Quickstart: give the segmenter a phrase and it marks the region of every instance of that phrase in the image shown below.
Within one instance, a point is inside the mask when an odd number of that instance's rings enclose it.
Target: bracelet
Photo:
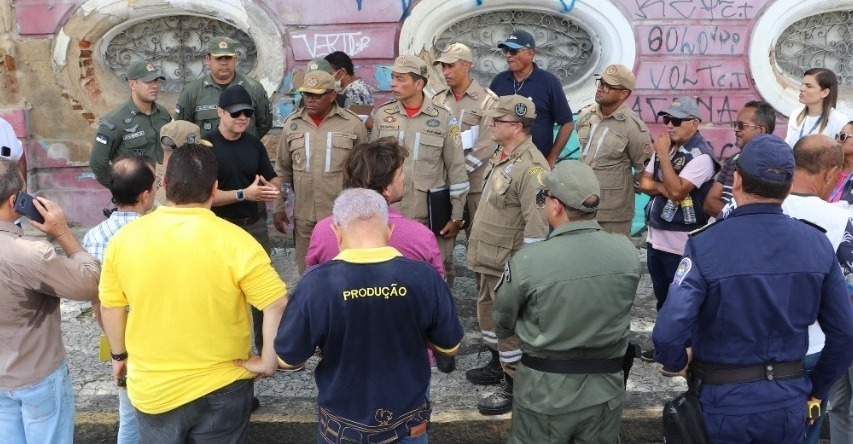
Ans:
[[[117,354],[111,353],[111,356],[112,360],[117,361],[125,361],[128,357],[128,353],[126,352],[125,352]]]

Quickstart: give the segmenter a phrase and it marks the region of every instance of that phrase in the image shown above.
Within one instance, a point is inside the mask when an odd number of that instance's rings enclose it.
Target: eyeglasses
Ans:
[[[229,115],[233,118],[238,118],[241,114],[247,116],[245,117],[250,118],[254,115],[254,110],[252,109],[243,109],[245,110],[241,110],[233,112],[229,112]]]
[[[536,195],[535,199],[536,199],[535,203],[537,208],[542,209],[545,205],[546,198],[549,198],[557,200],[557,198],[552,195],[548,190],[539,190]]]
[[[507,123],[511,124],[516,123],[522,123],[521,121],[515,120],[509,120],[495,119],[491,120],[493,121],[493,127],[495,123]]]
[[[502,48],[502,51],[505,56],[507,55],[514,56],[521,52],[529,50],[532,50],[529,48],[513,49],[511,48],[506,47]]]
[[[611,85],[607,83],[602,81],[599,77],[595,82],[598,89],[605,93],[609,93],[613,90],[620,91],[627,90],[627,88]]]
[[[840,142],[838,143],[842,143],[844,142],[849,138],[853,139],[853,134],[841,132],[839,132],[835,137],[836,141]]]
[[[319,100],[320,99],[330,92],[331,91],[326,91],[328,92],[318,94],[306,92],[301,93],[305,99],[315,100]]]
[[[732,124],[733,129],[738,131],[742,131],[747,127],[760,128],[763,126],[751,124],[739,121],[733,121]]]
[[[680,127],[683,122],[687,121],[696,120],[693,118],[678,118],[667,115],[663,115],[662,118],[664,125],[669,125],[670,123],[675,127]]]

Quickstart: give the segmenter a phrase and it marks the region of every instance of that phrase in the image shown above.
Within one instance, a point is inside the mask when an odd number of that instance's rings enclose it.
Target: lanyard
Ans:
[[[810,135],[818,126],[822,117],[822,114],[817,117],[817,118],[812,128],[811,129],[806,135]],[[802,138],[805,125],[805,119],[804,118],[803,125],[800,130],[799,138]]]
[[[835,202],[839,200],[847,187],[847,185],[853,182],[853,173],[850,173],[846,178],[843,183],[836,187],[833,191],[829,197],[828,202]]]

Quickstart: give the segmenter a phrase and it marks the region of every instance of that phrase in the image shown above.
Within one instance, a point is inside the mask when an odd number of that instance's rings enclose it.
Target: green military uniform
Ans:
[[[175,119],[188,121],[196,123],[205,132],[215,129],[218,125],[219,120],[217,111],[219,96],[227,87],[235,85],[242,85],[251,95],[254,112],[246,131],[260,139],[272,128],[272,118],[269,101],[266,92],[260,83],[235,71],[234,77],[228,85],[219,85],[209,74],[186,85],[179,96],[175,111]]]
[[[608,116],[602,115],[599,104],[595,103],[582,109],[578,114],[577,130],[581,148],[580,160],[593,168],[600,185],[602,195],[597,217],[603,229],[610,232],[623,233],[630,236],[631,225],[635,211],[635,182],[639,179],[652,152],[651,138],[647,126],[627,104],[623,103]],[[622,65],[609,65],[601,75],[603,81],[616,88],[634,89],[636,79],[629,69]]]
[[[630,314],[641,273],[637,250],[625,236],[604,232],[595,220],[581,220],[562,223],[545,240],[521,249],[508,263],[497,288],[493,315],[498,339],[517,334],[524,355],[555,360],[603,359],[622,359],[627,346],[630,329]],[[513,423],[509,443],[618,442],[621,408],[625,395],[622,372],[590,374],[568,374],[543,372],[526,366],[522,358],[514,382]],[[551,194],[566,205],[577,208],[581,205],[565,197],[546,179]],[[562,162],[549,175],[570,170]],[[595,181],[587,166],[587,172],[589,180]]]
[[[122,155],[129,154],[145,156],[153,163],[160,163],[163,158],[163,152],[159,139],[160,128],[171,121],[172,117],[163,106],[153,103],[151,115],[145,114],[138,109],[132,100],[128,101],[101,118],[90,154],[89,164],[99,183],[106,187],[109,181],[109,166],[111,161]]]
[[[476,127],[479,134],[473,146],[464,150],[465,158],[465,166],[470,186],[469,192],[467,196],[468,216],[469,222],[473,219],[476,213],[482,193],[484,181],[484,173],[489,160],[495,152],[496,144],[490,137],[490,119],[484,116],[484,111],[491,109],[495,104],[498,98],[493,92],[479,85],[474,79],[463,95],[457,101],[450,88],[438,92],[433,98],[434,103],[445,106],[450,109],[459,122],[461,131],[469,131]],[[466,227],[469,237],[471,224],[468,223]]]
[[[446,108],[435,105],[425,96],[421,108],[409,118],[401,101],[393,100],[381,106],[373,112],[374,125],[370,138],[371,142],[385,136],[397,138],[410,152],[404,162],[403,169],[405,176],[403,199],[394,206],[407,218],[414,219],[428,225],[427,191],[431,188],[449,186],[452,209],[451,220],[462,220],[466,196],[469,189],[468,178],[465,169],[459,129],[456,119]],[[452,286],[455,275],[453,252],[455,239],[436,236],[442,255],[448,284]],[[394,69],[408,70],[413,69],[418,71],[401,71],[426,74],[426,64],[415,56],[403,55],[397,58]]]
[[[275,168],[283,183],[291,183],[295,194],[294,211],[295,245],[298,271],[301,275],[306,269],[305,259],[312,232],[316,222],[331,215],[334,201],[342,189],[344,163],[352,148],[367,141],[367,131],[365,125],[356,114],[333,103],[328,115],[317,126],[306,109],[299,108],[287,117],[284,123],[278,149]],[[299,91],[314,93],[322,93],[335,89],[334,78],[326,72],[313,71],[306,74],[305,84]],[[278,198],[274,206],[274,212],[285,212],[284,201]]]

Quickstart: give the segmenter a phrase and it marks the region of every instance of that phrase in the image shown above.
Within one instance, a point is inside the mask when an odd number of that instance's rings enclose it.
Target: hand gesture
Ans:
[[[279,197],[279,192],[278,188],[271,184],[264,178],[257,174],[254,182],[248,187],[244,189],[245,198],[251,201],[258,201],[269,202],[274,200]]]

